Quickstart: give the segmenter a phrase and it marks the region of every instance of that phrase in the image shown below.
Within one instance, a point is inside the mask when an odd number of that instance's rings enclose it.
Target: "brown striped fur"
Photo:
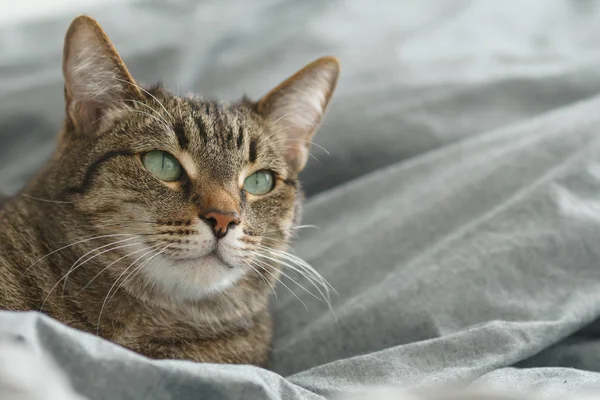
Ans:
[[[158,86],[145,90],[136,85],[105,33],[93,19],[84,16],[76,18],[66,34],[63,67],[65,78],[66,119],[53,156],[21,192],[0,207],[0,307],[7,310],[39,310],[71,326],[101,336],[150,357],[182,359],[210,362],[266,364],[272,329],[267,300],[282,266],[274,259],[258,263],[257,246],[285,249],[298,217],[300,192],[296,177],[305,163],[308,144],[334,89],[339,69],[336,59],[327,57],[310,64],[257,103],[246,99],[235,103],[176,96]],[[167,151],[177,158],[187,173],[179,182],[161,182],[147,171],[141,161],[142,154],[154,150]],[[199,214],[210,208],[240,214],[240,224],[224,238],[217,241]],[[277,180],[273,191],[263,196],[253,196],[242,190],[243,177],[257,170],[272,170]],[[192,256],[209,247],[212,252],[197,259]]]

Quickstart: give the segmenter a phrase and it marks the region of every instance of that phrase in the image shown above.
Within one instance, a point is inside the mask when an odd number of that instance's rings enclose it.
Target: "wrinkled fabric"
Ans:
[[[371,385],[398,385],[404,388],[422,388],[448,384],[504,387],[556,395],[590,387],[600,389],[600,343],[598,337],[600,310],[600,123],[599,1],[461,1],[379,2],[377,7],[358,1],[311,2],[230,0],[222,2],[138,3],[120,5],[120,14],[103,8],[94,14],[114,39],[134,75],[144,80],[162,78],[166,87],[229,98],[245,92],[257,97],[306,62],[326,53],[339,54],[344,72],[332,108],[315,142],[330,151],[329,155],[317,147],[302,180],[309,193],[302,224],[319,226],[299,230],[293,250],[312,265],[335,287],[330,307],[308,281],[284,279],[272,301],[276,330],[270,371],[254,367],[149,360],[93,336],[73,330],[36,313],[0,313],[0,334],[19,334],[34,351],[49,354],[66,373],[77,392],[91,399],[143,398],[270,399],[327,399]],[[0,187],[14,193],[49,152],[62,114],[59,64],[62,35],[72,14],[48,22],[0,27]],[[16,46],[15,37],[30,46]]]

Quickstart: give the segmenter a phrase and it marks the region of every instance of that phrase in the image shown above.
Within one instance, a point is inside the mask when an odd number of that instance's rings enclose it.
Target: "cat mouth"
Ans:
[[[229,269],[234,269],[235,267],[227,262],[218,254],[217,250],[212,250],[209,254],[199,257],[192,259],[197,262],[201,268],[204,265],[221,265]]]

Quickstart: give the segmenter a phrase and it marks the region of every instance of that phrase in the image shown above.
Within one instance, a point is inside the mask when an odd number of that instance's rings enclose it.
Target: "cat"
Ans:
[[[65,36],[63,67],[66,116],[54,153],[32,180],[0,208],[0,309],[19,311],[41,311],[70,326],[100,336],[154,359],[184,359],[203,362],[267,365],[273,327],[267,303],[284,266],[312,274],[312,280],[321,279],[307,264],[285,252],[299,218],[301,194],[297,176],[306,164],[310,141],[319,125],[336,86],[340,63],[332,56],[313,61],[256,102],[246,98],[234,103],[177,96],[158,86],[145,89],[136,84],[105,32],[91,16],[78,16],[71,24]]]

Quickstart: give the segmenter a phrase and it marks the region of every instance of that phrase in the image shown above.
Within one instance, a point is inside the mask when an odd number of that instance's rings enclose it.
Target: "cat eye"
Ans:
[[[162,181],[171,182],[179,180],[183,174],[183,169],[181,165],[174,156],[166,152],[155,150],[144,154],[142,157],[142,162],[146,169],[156,177]]]
[[[262,170],[256,172],[249,176],[244,180],[243,189],[247,192],[253,195],[263,195],[269,193],[274,187],[274,176],[272,172],[267,170]]]

